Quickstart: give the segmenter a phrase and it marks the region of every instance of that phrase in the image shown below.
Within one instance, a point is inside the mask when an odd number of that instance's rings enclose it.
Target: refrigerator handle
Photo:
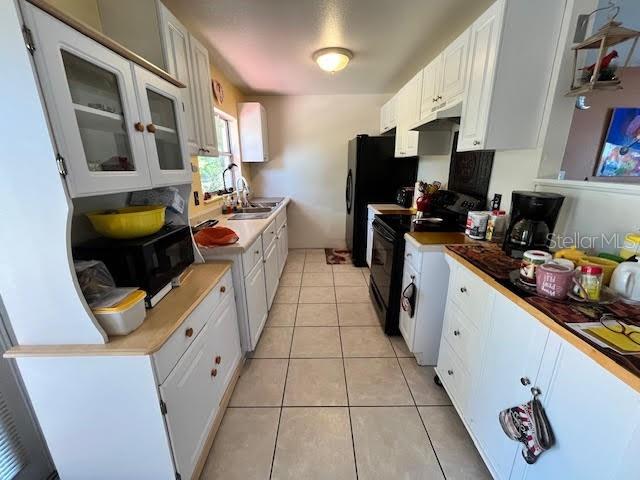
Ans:
[[[346,192],[345,190],[346,204],[347,214],[351,214],[352,200],[352,172],[350,169],[347,176],[346,185]]]

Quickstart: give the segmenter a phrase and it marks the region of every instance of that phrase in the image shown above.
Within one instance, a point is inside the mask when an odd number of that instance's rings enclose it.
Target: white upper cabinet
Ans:
[[[195,105],[195,93],[189,36],[189,32],[165,6],[160,4],[159,11],[165,61],[167,71],[187,87],[181,90],[183,108],[186,120],[186,127],[185,132],[190,155],[198,155],[202,149],[200,139],[198,114]]]
[[[396,113],[396,106],[397,96],[395,96],[390,99],[381,107],[380,116],[380,133],[384,133],[396,127],[397,122]]]
[[[142,121],[145,126],[144,136],[147,155],[147,159],[153,186],[160,186],[181,183],[190,183],[192,176],[191,167],[188,157],[185,136],[181,134],[185,128],[186,124],[182,110],[182,98],[180,89],[138,66],[134,66],[136,84],[140,101],[140,110]]]
[[[420,120],[426,120],[432,113],[438,109],[439,95],[442,72],[442,55],[440,55],[423,69],[422,90],[420,108]]]
[[[209,156],[218,156],[217,141],[214,118],[212,85],[208,53],[207,49],[192,36],[190,36],[191,56],[192,54],[194,100],[199,121],[199,127],[201,150],[199,154]]]
[[[395,157],[408,157],[418,155],[418,148],[419,132],[410,130],[411,126],[418,121],[420,108],[420,102],[422,86],[422,70],[401,88],[397,96],[397,117]]]
[[[470,31],[469,54],[458,145],[458,151],[488,149],[496,150],[535,148],[538,144],[565,6],[565,2],[553,0],[544,0],[533,2],[498,0],[472,24]]]
[[[266,111],[263,105],[257,102],[238,103],[239,130],[242,161],[246,163],[265,162],[269,161],[268,135]]]
[[[34,56],[39,76],[46,80],[41,83],[59,154],[65,159],[66,179],[70,194],[75,197],[150,188],[152,184],[147,158],[149,153],[145,145],[146,126],[141,109],[148,106],[147,99],[138,99],[132,63],[33,6],[25,4],[25,19],[31,29],[38,46]]]
[[[463,96],[466,84],[466,74],[470,34],[470,29],[468,29],[449,45],[441,55],[441,76],[439,93],[437,96],[441,108],[462,101]]]
[[[468,84],[464,98],[460,130],[458,141],[458,150],[483,149],[485,144],[485,135],[489,111],[490,99],[493,87],[496,64],[496,56],[502,23],[502,2],[497,2],[484,13],[471,27],[470,54],[468,65]]]

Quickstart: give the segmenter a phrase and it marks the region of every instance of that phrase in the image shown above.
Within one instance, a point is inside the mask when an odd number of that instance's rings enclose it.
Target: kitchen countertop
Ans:
[[[438,246],[443,247],[448,244],[472,244],[477,242],[475,240],[471,239],[461,232],[409,232],[404,235],[405,240],[421,251],[432,250],[434,246]]]
[[[285,209],[290,202],[290,197],[285,197],[281,204],[265,219],[239,220],[228,220],[232,214],[226,215],[222,214],[209,216],[205,215],[195,217],[191,223],[194,224],[209,219],[216,219],[220,222],[215,226],[223,226],[232,229],[239,237],[239,241],[231,245],[221,246],[209,248],[198,247],[202,255],[206,257],[208,251],[235,253],[241,253],[247,250],[258,237],[283,209]]]
[[[416,210],[412,208],[406,208],[396,204],[368,204],[368,209],[372,210],[376,214],[415,214]]]
[[[216,262],[214,263],[194,264],[188,268],[192,271],[180,287],[175,288],[152,309],[147,310],[147,315],[143,324],[128,335],[111,337],[107,344],[15,346],[3,354],[5,358],[27,357],[80,356],[120,356],[149,355],[159,350],[184,321],[209,293],[231,267],[231,262]]]
[[[640,368],[636,367],[636,362],[631,362],[623,356],[612,353],[608,354],[588,342],[566,326],[561,320],[556,320],[526,300],[527,295],[516,291],[516,287],[507,286],[507,281],[499,281],[486,271],[480,268],[460,254],[449,249],[445,249],[445,253],[481,278],[484,282],[515,303],[563,339],[584,353],[612,374],[635,390],[640,392]]]

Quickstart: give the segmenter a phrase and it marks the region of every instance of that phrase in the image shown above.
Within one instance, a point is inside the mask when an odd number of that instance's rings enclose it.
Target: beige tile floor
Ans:
[[[322,250],[292,250],[264,331],[256,350],[246,362],[202,474],[201,480],[353,480],[443,480],[479,480],[491,478],[446,393],[433,382],[433,367],[418,367],[401,337],[387,337],[380,327],[367,293],[368,271],[348,265],[332,266],[326,264]]]

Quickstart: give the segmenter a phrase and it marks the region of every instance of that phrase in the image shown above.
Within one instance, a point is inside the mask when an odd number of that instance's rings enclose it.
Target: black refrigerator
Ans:
[[[355,266],[362,267],[366,266],[367,220],[367,205],[371,203],[388,203],[395,204],[397,190],[402,187],[414,186],[417,177],[418,157],[395,158],[395,136],[377,136],[359,135],[349,142],[345,198],[346,208],[346,239],[347,247],[352,253],[352,259]]]

